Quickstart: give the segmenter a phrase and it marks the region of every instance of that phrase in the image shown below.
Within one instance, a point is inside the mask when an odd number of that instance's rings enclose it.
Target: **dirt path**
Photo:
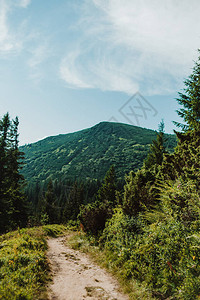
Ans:
[[[102,269],[90,261],[90,259],[84,254],[69,248],[65,243],[65,238],[61,237],[62,238],[50,239],[48,241],[48,247],[49,245],[48,256],[52,267],[53,277],[53,281],[49,287],[49,296],[50,300],[95,300],[99,299],[110,300],[128,300],[127,297],[118,292],[118,286],[116,281]]]

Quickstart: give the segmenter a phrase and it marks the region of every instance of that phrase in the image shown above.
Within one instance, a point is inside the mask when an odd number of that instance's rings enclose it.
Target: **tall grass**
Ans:
[[[45,284],[49,277],[49,267],[46,255],[47,245],[47,235],[55,236],[61,234],[65,231],[65,226],[50,225],[48,226],[26,229],[22,229],[0,236],[0,299],[11,300],[18,300],[47,299]]]
[[[69,236],[68,243],[73,249],[81,251],[88,254],[94,262],[100,266],[100,267],[104,268],[118,279],[121,289],[125,294],[127,294],[130,300],[153,300],[154,298],[149,290],[147,285],[141,283],[133,278],[124,278],[124,270],[122,265],[117,264],[113,263],[115,259],[114,258],[113,252],[109,251],[104,248],[101,248],[95,238],[87,235],[82,232],[75,232]]]

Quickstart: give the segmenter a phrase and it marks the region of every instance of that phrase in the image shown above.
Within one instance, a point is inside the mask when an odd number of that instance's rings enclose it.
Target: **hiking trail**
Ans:
[[[76,250],[71,249],[66,242],[66,237],[60,237],[58,238],[52,238],[48,240],[48,257],[51,266],[53,278],[48,287],[48,295],[50,300],[121,300],[128,300],[128,297],[120,293],[117,281],[103,269],[93,263],[87,255]]]

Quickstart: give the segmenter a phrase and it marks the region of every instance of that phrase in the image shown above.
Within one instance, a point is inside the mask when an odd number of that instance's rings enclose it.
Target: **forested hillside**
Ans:
[[[79,179],[84,180],[88,179],[93,180],[97,179],[102,180],[111,165],[115,165],[116,174],[117,178],[124,178],[125,174],[132,170],[136,170],[141,167],[144,159],[149,151],[149,146],[156,137],[156,132],[152,130],[125,124],[116,123],[102,122],[91,128],[77,132],[50,137],[35,143],[21,147],[19,149],[25,153],[25,164],[23,170],[23,174],[27,181],[42,181],[50,178],[55,179]],[[176,139],[175,135],[166,134],[166,147],[172,152],[176,144]]]

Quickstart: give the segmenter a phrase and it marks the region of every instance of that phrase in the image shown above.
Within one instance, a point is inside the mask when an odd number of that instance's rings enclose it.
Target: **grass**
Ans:
[[[45,226],[26,229],[22,229],[5,234],[0,237],[0,300],[44,300],[48,299],[46,286],[51,277],[50,272],[49,265],[46,254],[47,248],[47,239],[49,236],[56,237],[67,233],[68,238],[67,242],[72,248],[89,254],[93,261],[110,272],[117,278],[124,293],[128,295],[130,299],[146,299],[150,300],[153,299],[145,286],[138,283],[132,279],[130,280],[123,278],[121,270],[109,262],[109,253],[99,248],[93,238],[88,238],[84,233],[75,231],[71,228],[60,225],[45,225]]]
[[[105,250],[101,250],[96,244],[96,242],[94,238],[86,236],[83,232],[74,232],[70,234],[67,242],[73,249],[81,251],[88,254],[96,264],[105,269],[117,278],[123,292],[128,295],[130,300],[152,300],[154,299],[151,294],[147,287],[147,286],[141,284],[132,278],[133,279],[128,279],[123,277],[121,268],[117,267],[117,266],[112,264],[109,256],[113,254]]]
[[[0,300],[31,300],[36,299],[38,300],[47,299],[47,295],[45,285],[50,278],[49,265],[46,255],[47,245],[47,236],[57,236],[66,233],[66,227],[59,225],[46,225],[46,226],[27,229],[19,229],[18,231],[10,232],[1,236],[0,237]]]

